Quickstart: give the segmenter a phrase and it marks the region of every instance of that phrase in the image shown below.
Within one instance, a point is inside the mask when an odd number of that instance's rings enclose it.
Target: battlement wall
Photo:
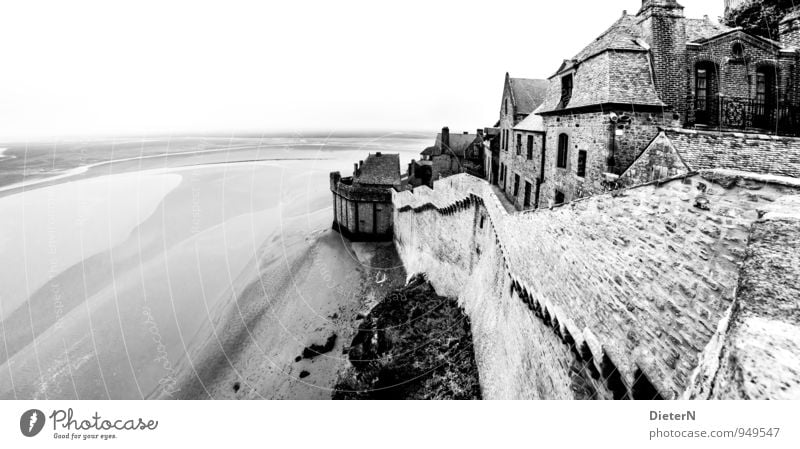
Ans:
[[[395,243],[409,273],[425,272],[440,294],[457,297],[470,316],[484,397],[491,398],[678,398],[687,391],[702,356],[735,305],[741,268],[747,257],[750,236],[764,211],[779,198],[796,194],[800,189],[798,180],[727,172],[708,171],[581,200],[548,210],[508,214],[486,182],[463,174],[435,182],[433,190],[423,186],[412,192],[393,192]]]

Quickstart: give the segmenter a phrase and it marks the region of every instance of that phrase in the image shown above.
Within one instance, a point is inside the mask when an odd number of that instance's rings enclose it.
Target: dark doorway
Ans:
[[[524,198],[523,206],[526,208],[530,206],[532,186],[530,182],[526,181],[525,183]]]
[[[555,203],[556,205],[563,204],[565,200],[565,196],[563,192],[556,190],[555,193]]]

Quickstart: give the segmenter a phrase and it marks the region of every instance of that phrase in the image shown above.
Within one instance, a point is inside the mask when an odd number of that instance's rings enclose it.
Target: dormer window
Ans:
[[[562,89],[561,94],[561,99],[559,104],[559,108],[566,108],[570,101],[572,96],[573,86],[573,74],[568,74],[561,78]]]

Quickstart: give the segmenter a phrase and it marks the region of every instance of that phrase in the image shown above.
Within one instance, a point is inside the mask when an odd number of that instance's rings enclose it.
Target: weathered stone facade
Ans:
[[[617,176],[629,168],[659,132],[659,128],[692,127],[792,135],[800,133],[800,76],[798,72],[799,50],[788,45],[795,33],[800,37],[800,13],[788,15],[782,30],[782,42],[772,41],[713,23],[708,18],[692,19],[683,17],[683,8],[674,0],[643,0],[641,10],[635,15],[624,15],[604,33],[572,59],[566,60],[553,76],[539,114],[544,118],[545,138],[545,160],[539,207],[600,193],[617,187]],[[501,161],[502,189],[514,191],[517,172],[524,173],[523,167],[508,168],[515,160],[508,156],[506,161]],[[559,146],[565,144],[562,135],[567,138],[566,155],[559,156]],[[663,173],[675,173],[668,166]]]
[[[553,115],[544,117],[546,132],[544,181],[540,198],[540,207],[548,207],[551,201],[556,204],[556,191],[564,194],[564,202],[604,192],[614,187],[606,173],[618,175],[635,160],[659,132],[659,127],[664,123],[669,123],[672,116],[669,112],[632,112],[622,109],[576,114]],[[561,135],[567,136],[568,147],[566,167],[558,167],[559,140]],[[579,176],[578,170],[581,152],[585,152],[584,176]]]
[[[399,154],[383,154],[379,152],[368,156],[367,160],[354,165],[353,177],[342,178],[340,172],[330,172],[330,189],[333,195],[333,228],[352,240],[392,240],[393,230],[393,216],[392,191],[400,188]]]
[[[507,178],[501,184],[507,198],[520,210],[528,209],[537,207],[540,181],[542,177],[542,156],[545,133],[539,132],[514,130],[514,147],[509,151],[502,152],[500,159]]]
[[[588,396],[602,398],[679,398],[688,388],[705,352],[713,351],[718,329],[736,306],[737,286],[745,281],[769,307],[784,307],[770,299],[772,289],[785,289],[779,298],[791,298],[796,275],[784,278],[781,271],[759,270],[754,283],[742,268],[752,250],[759,254],[759,215],[771,205],[798,193],[800,185],[796,180],[778,181],[756,175],[732,176],[711,171],[657,185],[648,185],[607,195],[599,195],[549,210],[509,215],[485,181],[461,175],[437,182],[433,190],[425,188],[395,194],[395,243],[409,273],[424,272],[441,295],[457,296],[470,317],[484,398],[568,399]],[[789,331],[780,335],[783,349],[798,344],[797,302],[787,301],[789,317],[781,317]],[[756,390],[749,397],[764,398],[794,375],[791,366],[783,365],[774,370],[781,375],[760,379],[770,387]],[[797,240],[796,222],[781,233]],[[785,394],[797,399],[800,392],[796,388]],[[723,391],[718,397],[736,397]],[[576,373],[591,373],[588,379]]]

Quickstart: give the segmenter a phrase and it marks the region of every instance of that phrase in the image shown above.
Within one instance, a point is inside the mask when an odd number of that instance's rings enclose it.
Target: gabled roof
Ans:
[[[434,146],[434,156],[445,154],[454,155],[458,157],[465,157],[467,149],[474,143],[482,144],[482,139],[477,134],[465,134],[449,133],[449,149],[442,147],[441,133],[439,133],[436,138],[436,142]]]
[[[690,42],[690,44],[701,45],[705,45],[710,44],[718,40],[726,37],[730,35],[736,35],[737,38],[751,45],[762,48],[768,51],[773,51],[777,49],[788,48],[781,43],[761,36],[750,34],[739,28],[729,28],[729,29],[709,37]]]
[[[539,106],[544,100],[549,83],[548,80],[542,79],[512,78],[508,77],[508,81],[510,85],[512,100],[514,103],[516,113],[525,115],[529,114]]]
[[[354,182],[361,184],[373,185],[390,186],[400,183],[400,163],[399,154],[391,154],[377,153],[375,154],[369,154],[362,167],[360,175],[355,178]]]
[[[800,138],[796,138],[726,132],[699,131],[680,129],[666,129],[662,131],[690,170],[717,169],[727,169],[800,178]]]
[[[531,132],[544,132],[545,130],[543,119],[543,116],[537,114],[543,110],[542,106],[540,106],[512,129],[516,130]]]

